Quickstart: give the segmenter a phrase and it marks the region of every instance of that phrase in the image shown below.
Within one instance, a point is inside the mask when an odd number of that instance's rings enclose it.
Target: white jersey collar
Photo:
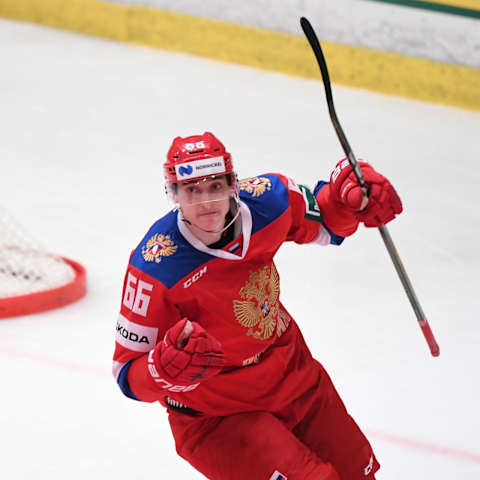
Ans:
[[[181,218],[181,213],[179,210],[177,217],[177,224],[180,232],[187,241],[189,243],[198,250],[213,256],[231,260],[242,260],[245,256],[248,250],[251,235],[252,225],[252,217],[249,208],[241,201],[239,201],[240,219],[236,219],[241,221],[241,232],[243,235],[243,244],[241,256],[232,253],[221,249],[212,249],[207,246],[196,237],[193,234]]]

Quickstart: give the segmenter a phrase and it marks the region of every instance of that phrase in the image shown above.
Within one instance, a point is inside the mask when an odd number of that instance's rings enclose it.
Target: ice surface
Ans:
[[[56,480],[150,479],[155,478],[196,479],[204,478],[176,456],[163,408],[123,398],[110,374],[115,325],[124,273],[130,253],[152,222],[169,208],[163,189],[161,164],[172,137],[213,130],[232,151],[240,177],[279,170],[302,183],[313,184],[316,178],[325,178],[343,153],[332,129],[320,83],[192,57],[111,42],[31,25],[0,20],[0,163],[0,203],[40,241],[54,252],[82,262],[88,269],[89,295],[76,304],[52,312],[0,321],[0,478],[11,480],[38,478]],[[367,431],[382,464],[378,480],[480,479],[480,401],[479,246],[480,220],[478,199],[480,114],[334,86],[337,113],[354,151],[392,179],[404,201],[405,213],[389,228],[441,348],[441,357],[432,358],[377,230],[362,229],[339,248],[286,245],[276,258],[282,281],[283,302],[300,325],[315,356],[327,367],[354,418]]]

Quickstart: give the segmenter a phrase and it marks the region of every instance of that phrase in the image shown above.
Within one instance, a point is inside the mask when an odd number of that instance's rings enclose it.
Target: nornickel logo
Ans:
[[[186,165],[188,166],[180,166],[179,169],[179,175],[182,176],[187,175],[191,175],[193,171],[193,167],[190,165]]]
[[[214,163],[207,164],[201,165],[200,164],[197,168],[197,170],[205,169],[206,168],[221,167],[223,166],[221,162],[216,162]]]

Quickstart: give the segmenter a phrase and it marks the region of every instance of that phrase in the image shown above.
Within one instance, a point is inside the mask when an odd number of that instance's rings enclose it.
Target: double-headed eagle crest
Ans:
[[[279,276],[275,266],[272,264],[264,267],[257,271],[252,271],[246,284],[241,288],[239,292],[241,300],[233,300],[233,306],[234,312],[238,322],[243,326],[249,329],[247,333],[257,339],[264,340],[272,336],[275,330],[279,311],[278,299],[279,295]]]
[[[263,195],[267,191],[271,190],[271,182],[268,178],[262,177],[254,177],[248,178],[240,181],[239,186],[240,190],[246,191],[248,193],[252,195],[252,197],[257,197]]]
[[[171,239],[169,235],[157,234],[152,236],[142,248],[142,254],[146,262],[155,261],[156,263],[160,263],[163,257],[173,255],[177,251],[178,247]]]

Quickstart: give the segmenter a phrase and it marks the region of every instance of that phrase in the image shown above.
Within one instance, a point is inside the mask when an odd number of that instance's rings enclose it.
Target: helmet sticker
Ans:
[[[221,156],[218,157],[208,158],[175,165],[176,174],[179,181],[212,175],[226,173],[224,158]]]

